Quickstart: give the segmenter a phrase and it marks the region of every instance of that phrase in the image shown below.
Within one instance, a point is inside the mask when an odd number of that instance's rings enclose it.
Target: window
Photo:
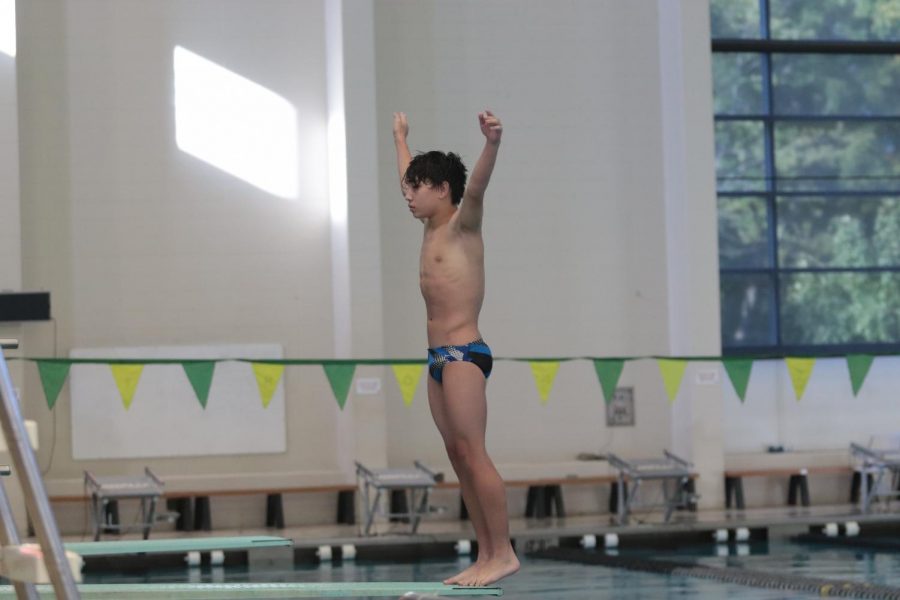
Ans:
[[[711,9],[723,353],[831,353],[900,350],[900,0],[711,0]]]

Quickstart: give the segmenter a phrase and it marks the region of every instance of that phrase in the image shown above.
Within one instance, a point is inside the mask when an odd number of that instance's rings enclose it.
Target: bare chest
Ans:
[[[429,288],[473,284],[483,279],[483,244],[480,236],[474,235],[470,236],[458,235],[441,231],[426,233],[423,241],[420,258],[420,281],[423,292],[427,293]]]
[[[448,234],[444,232],[426,234],[423,240],[420,258],[420,270],[423,275],[437,275],[443,272],[449,272],[468,269],[483,261],[483,247],[479,238]]]

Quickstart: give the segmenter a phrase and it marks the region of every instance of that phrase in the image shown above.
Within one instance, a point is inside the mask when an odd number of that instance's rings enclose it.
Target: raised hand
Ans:
[[[395,112],[393,115],[393,133],[397,159],[398,172],[401,185],[401,190],[405,196],[406,192],[404,179],[406,171],[411,160],[410,152],[407,143],[407,137],[409,130],[406,114],[402,112]]]
[[[402,112],[394,112],[393,129],[394,138],[404,139],[405,140],[408,135],[409,127],[406,114]]]
[[[487,141],[495,144],[499,143],[502,136],[502,125],[499,119],[490,110],[486,110],[479,114],[478,117],[480,128]]]

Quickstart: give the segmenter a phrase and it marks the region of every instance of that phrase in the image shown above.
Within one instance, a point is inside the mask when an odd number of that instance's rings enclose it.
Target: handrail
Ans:
[[[81,598],[64,549],[33,450],[21,414],[17,397],[2,349],[0,349],[0,424],[9,449],[14,466],[21,483],[26,505],[39,540],[45,565],[57,599],[74,600]],[[0,510],[7,513],[3,521],[7,536],[16,535],[14,524],[11,530],[6,522],[11,522],[11,510],[8,502],[4,497],[0,502]],[[2,340],[2,348],[19,346],[17,340]]]

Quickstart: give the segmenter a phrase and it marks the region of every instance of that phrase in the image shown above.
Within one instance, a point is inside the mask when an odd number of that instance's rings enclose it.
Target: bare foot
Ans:
[[[481,560],[479,559],[461,572],[451,577],[444,580],[443,583],[447,585],[464,585],[459,582],[463,579],[469,579],[486,561]]]
[[[476,563],[477,569],[461,573],[455,585],[468,586],[488,586],[493,584],[503,578],[513,574],[519,570],[520,563],[511,547],[506,553],[489,559],[480,566]]]

